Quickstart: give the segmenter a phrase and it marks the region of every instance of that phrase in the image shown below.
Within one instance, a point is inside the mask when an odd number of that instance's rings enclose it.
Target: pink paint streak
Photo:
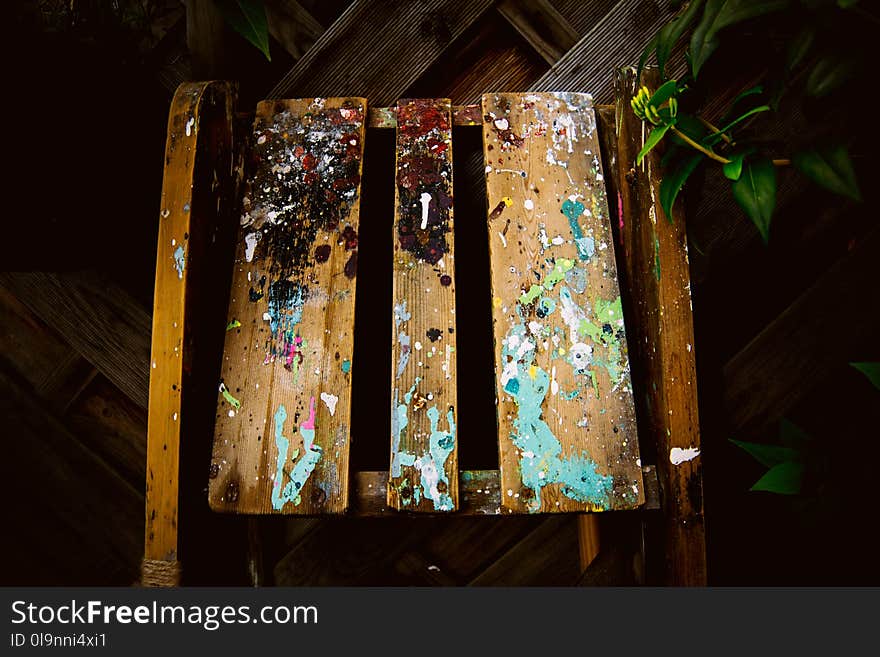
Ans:
[[[302,429],[309,429],[314,430],[315,428],[316,411],[315,404],[315,397],[311,395],[310,402],[309,418],[300,425]]]

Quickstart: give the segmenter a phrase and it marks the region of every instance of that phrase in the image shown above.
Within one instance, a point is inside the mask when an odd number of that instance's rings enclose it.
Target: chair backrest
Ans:
[[[484,307],[494,324],[501,513],[588,511],[635,508],[644,501],[627,346],[594,110],[588,94],[486,94],[479,112],[467,121],[482,127],[487,188],[492,299]],[[353,357],[361,166],[369,113],[362,97],[260,102],[256,113],[234,265],[208,497],[213,509],[241,513],[342,513],[349,505],[349,472],[351,380],[358,366]],[[460,378],[455,345],[469,323],[457,321],[454,233],[452,107],[448,99],[399,100],[394,113],[396,128],[395,215],[392,290],[393,316],[385,318],[392,330],[391,422],[388,505],[397,510],[432,513],[459,510],[457,399]]]

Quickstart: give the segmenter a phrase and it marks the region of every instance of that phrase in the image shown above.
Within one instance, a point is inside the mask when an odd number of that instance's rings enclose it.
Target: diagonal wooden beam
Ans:
[[[675,13],[667,3],[646,3],[642,0],[620,0],[599,22],[544,75],[531,87],[531,91],[551,91],[566,90],[589,92],[596,103],[606,103],[612,100],[614,87],[614,70],[624,65],[635,64],[648,41]]]
[[[579,34],[548,0],[503,0],[496,9],[551,67],[564,56],[579,40]]]
[[[12,292],[43,321],[57,331],[77,351],[127,396],[142,408],[146,408],[148,399],[151,319],[148,312],[124,290],[110,282],[105,276],[92,272],[50,273],[43,272],[2,272],[0,276],[0,284]]]
[[[827,381],[826,375],[847,362],[858,358],[864,349],[873,349],[880,326],[880,286],[865,283],[877,280],[877,260],[880,253],[880,230],[875,229],[847,256],[838,262],[725,365],[723,371],[724,400],[730,432],[742,433],[760,429],[777,420],[808,394]]]
[[[445,49],[493,4],[492,0],[425,0],[421,2],[398,0],[377,3],[366,0],[356,0],[346,10],[266,96],[271,99],[295,97],[367,96],[373,104],[392,104],[418,78]]]

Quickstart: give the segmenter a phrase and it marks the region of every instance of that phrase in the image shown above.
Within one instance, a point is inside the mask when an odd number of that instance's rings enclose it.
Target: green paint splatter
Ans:
[[[227,402],[236,410],[241,409],[241,402],[232,395],[228,390],[224,383],[220,383],[220,391]]]
[[[241,326],[241,324],[239,320],[235,319],[231,320],[226,327],[226,331],[228,331],[232,330]]]
[[[522,294],[519,298],[520,303],[526,305],[531,303],[535,301],[543,292],[543,288],[538,285],[532,285],[528,291]]]
[[[661,276],[660,249],[659,242],[655,232],[654,239],[654,265],[656,280],[660,282]]]
[[[544,278],[543,286],[547,290],[552,290],[554,286],[565,278],[565,274],[574,267],[574,261],[566,258],[560,258],[555,261],[554,269]]]

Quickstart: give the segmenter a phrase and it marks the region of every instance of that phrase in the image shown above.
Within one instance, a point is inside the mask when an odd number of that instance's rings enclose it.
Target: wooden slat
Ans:
[[[269,94],[268,98],[362,94],[370,97],[370,102],[378,105],[394,103],[448,45],[493,4],[492,0],[423,0],[417,3],[406,0],[389,0],[380,4],[368,0],[355,0],[281,80]],[[389,65],[389,62],[405,62],[405,65]]]
[[[652,36],[675,15],[670,3],[646,3],[642,0],[620,0],[599,22],[544,75],[530,89],[534,91],[574,90],[588,92],[598,104],[612,101],[614,87],[614,70],[622,65],[636,64],[645,45]]]
[[[880,287],[873,282],[877,280],[877,260],[880,253],[880,229],[874,229],[860,241],[850,254],[837,262],[812,286],[803,293],[747,345],[724,365],[724,403],[729,430],[735,435],[744,436],[761,430],[782,417],[802,399],[825,383],[844,363],[861,359],[864,353],[875,353],[880,322]],[[754,381],[766,379],[768,371],[774,376],[757,392]]]
[[[239,513],[342,513],[347,505],[352,351],[362,148],[365,128],[366,100],[362,98],[329,98],[262,102],[258,105],[254,127],[253,169],[244,194],[242,224],[237,244],[222,370],[208,498],[214,510]]]
[[[551,67],[570,49],[576,44],[580,35],[553,6],[549,0],[503,0],[497,7],[500,13],[541,56]]]
[[[388,504],[396,509],[412,511],[452,511],[458,507],[458,485],[456,420],[457,404],[455,292],[452,184],[452,129],[451,102],[447,99],[399,100],[397,112],[396,183],[396,214],[392,239],[394,244],[392,363],[391,456]]]
[[[459,474],[459,487],[460,505],[455,517],[464,516],[500,516],[502,512],[502,496],[500,474],[498,470],[461,470]],[[353,485],[350,511],[354,516],[361,517],[392,516],[397,514],[396,510],[388,506],[387,501],[388,471],[362,471],[353,474]],[[642,466],[645,494],[644,510],[657,510],[661,508],[657,478],[655,465]]]
[[[198,300],[206,266],[212,259],[211,250],[222,242],[219,238],[223,205],[220,191],[230,184],[232,172],[232,114],[235,90],[229,82],[183,84],[175,95],[170,109],[159,225],[150,365],[147,453],[145,562],[156,561],[174,564],[178,561],[178,493],[181,442],[185,427],[198,424],[199,419],[186,413],[184,394],[197,398],[198,381],[192,377],[197,335],[204,335],[197,323],[213,316],[201,312]]]
[[[617,179],[612,185],[618,199],[619,251],[627,286],[624,308],[629,324],[636,384],[636,397],[642,406],[640,432],[643,444],[657,445],[657,467],[664,498],[666,561],[666,583],[672,585],[706,585],[705,532],[703,524],[701,460],[693,321],[691,304],[686,225],[681,208],[676,206],[673,217],[668,221],[659,200],[659,188],[662,175],[659,152],[651,153],[639,167],[635,160],[644,144],[645,132],[641,123],[631,110],[630,101],[637,89],[634,69],[628,68],[618,72],[617,107]],[[643,82],[656,89],[659,77],[654,68],[643,73]]]
[[[608,210],[602,177],[591,97],[579,94],[497,94],[484,96],[484,155],[487,177],[500,457],[504,509],[509,512],[559,512],[635,508],[644,500],[626,342]]]
[[[0,283],[10,291],[40,319],[55,330],[75,349],[133,401],[143,408],[147,408],[149,380],[150,316],[134,299],[105,276],[94,272],[51,273],[47,272],[0,272]]]

